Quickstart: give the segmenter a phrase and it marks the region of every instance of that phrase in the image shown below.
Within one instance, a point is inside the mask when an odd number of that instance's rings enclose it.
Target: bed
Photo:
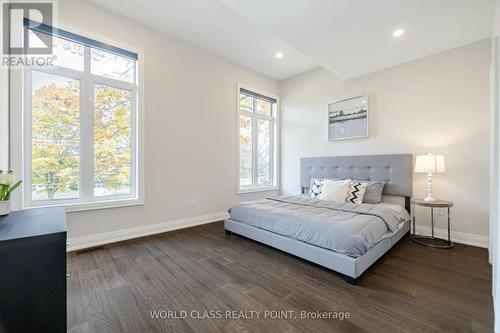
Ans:
[[[265,244],[331,269],[344,275],[346,281],[355,284],[363,272],[395,245],[410,229],[410,197],[412,193],[412,164],[413,158],[411,154],[395,154],[389,155],[339,156],[302,158],[300,162],[300,183],[302,196],[283,195],[250,202],[239,203],[230,208],[230,218],[225,221],[224,226],[227,234],[235,233]],[[311,178],[336,178],[386,182],[383,193],[383,202],[378,204],[366,204],[338,203],[310,198],[307,194]]]

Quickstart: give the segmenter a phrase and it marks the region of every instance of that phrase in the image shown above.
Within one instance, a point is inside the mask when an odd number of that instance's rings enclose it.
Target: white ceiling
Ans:
[[[300,73],[319,66],[318,64],[272,34],[261,29],[254,23],[238,13],[218,0],[90,0],[105,8],[142,24],[206,50],[234,62],[242,65],[273,79],[280,80]],[[279,51],[284,53],[284,58],[279,60],[275,58],[275,53]]]
[[[493,0],[307,0],[222,0],[240,13],[253,18],[255,22],[313,59],[337,75],[343,78],[352,78],[463,45],[489,37],[492,30],[492,22]],[[393,37],[391,32],[400,27],[405,30],[405,34],[399,39]]]
[[[366,74],[487,38],[491,35],[492,25],[493,0],[245,0],[150,0],[146,1],[136,0],[90,0],[95,3],[141,23],[188,42],[275,79],[283,79],[318,66],[323,66],[340,77],[346,79]],[[401,38],[394,38],[391,33],[397,28],[402,28],[406,31]],[[284,52],[284,59],[278,60],[274,56],[277,51]]]

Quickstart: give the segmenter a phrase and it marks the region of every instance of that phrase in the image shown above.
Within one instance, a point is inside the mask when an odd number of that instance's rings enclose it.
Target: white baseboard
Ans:
[[[489,238],[490,237],[476,234],[466,233],[451,231],[451,238],[452,242],[485,248],[488,248],[489,242]],[[421,234],[430,235],[431,233],[431,227],[427,226],[416,225],[417,234]],[[435,228],[434,233],[436,237],[447,239],[447,229],[441,229]]]
[[[67,251],[69,252],[102,245],[166,232],[195,226],[223,220],[230,217],[226,211],[195,217],[173,220],[166,222],[125,229],[79,237],[69,238],[68,241],[69,245]],[[488,236],[452,231],[451,238],[453,242],[485,248],[488,248],[489,240]],[[416,228],[418,234],[430,234],[430,227],[417,225]],[[435,228],[435,237],[447,238],[447,230]]]
[[[226,211],[217,213],[194,217],[174,220],[166,222],[119,230],[108,232],[79,237],[69,238],[68,241],[69,244],[67,250],[69,252],[116,242],[142,237],[190,227],[214,222],[223,220],[229,217],[229,215]]]

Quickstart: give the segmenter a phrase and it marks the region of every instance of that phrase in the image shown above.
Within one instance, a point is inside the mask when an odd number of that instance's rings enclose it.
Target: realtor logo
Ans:
[[[38,31],[37,28],[42,27],[53,27],[53,6],[52,2],[7,2],[2,4],[3,20],[2,26],[3,30],[2,38],[3,42],[3,55],[37,55],[52,54],[52,36]]]

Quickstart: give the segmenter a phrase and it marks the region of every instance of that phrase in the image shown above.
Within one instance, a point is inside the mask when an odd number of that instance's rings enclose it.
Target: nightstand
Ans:
[[[439,248],[453,248],[453,243],[451,242],[450,227],[451,220],[450,217],[450,209],[454,204],[450,201],[441,200],[431,201],[425,201],[422,199],[411,199],[411,203],[412,205],[411,209],[412,229],[412,240],[420,244],[432,247]],[[415,230],[415,206],[429,207],[431,211],[431,236],[417,235]],[[447,208],[447,239],[437,238],[434,234],[434,208]]]

